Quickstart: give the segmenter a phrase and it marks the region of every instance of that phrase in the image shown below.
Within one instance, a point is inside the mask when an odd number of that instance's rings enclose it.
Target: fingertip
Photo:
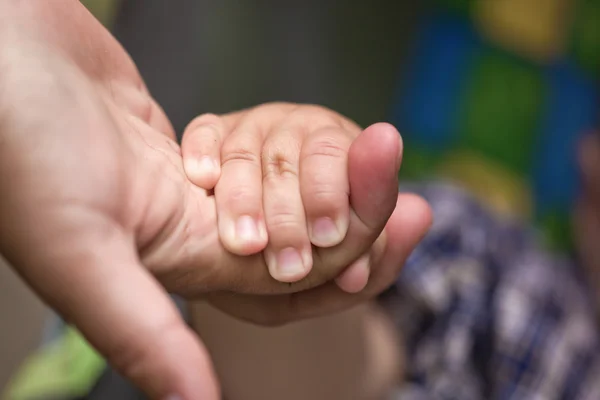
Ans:
[[[363,256],[353,263],[336,278],[335,282],[340,289],[347,293],[352,294],[358,293],[364,289],[367,285],[370,272],[370,260],[368,256]]]
[[[338,218],[335,220],[328,217],[321,217],[314,220],[308,227],[308,232],[311,243],[316,246],[322,248],[326,248],[335,246],[341,243],[344,239],[347,233],[349,225],[349,217],[344,217]]]
[[[433,221],[433,214],[429,203],[422,197],[418,195],[410,193],[402,193],[398,195],[397,206],[406,208],[408,216],[405,216],[415,223],[415,226],[419,226],[422,231],[428,230]]]
[[[191,182],[200,187],[207,190],[213,189],[220,177],[221,169],[221,163],[220,155],[222,138],[224,134],[223,129],[223,123],[220,117],[210,114],[206,114],[198,117],[189,124],[184,133],[181,147],[183,159],[183,164],[186,175]]]
[[[380,293],[396,281],[404,263],[428,231],[432,223],[432,213],[428,203],[422,198],[413,194],[399,194],[397,197],[396,206],[381,235],[375,243],[370,252],[370,273],[366,288],[360,292],[366,294]]]
[[[364,133],[376,135],[383,137],[387,137],[392,140],[396,140],[400,136],[399,132],[395,127],[395,126],[389,123],[385,122],[377,122],[367,127],[363,132]]]
[[[226,250],[234,254],[241,256],[246,256],[258,253],[264,250],[268,243],[268,233],[264,221],[253,217],[249,215],[242,215],[236,219],[223,216],[219,222],[219,228],[221,241]]]
[[[280,282],[291,283],[296,282],[304,278],[308,275],[312,268],[313,262],[311,250],[300,250],[290,247],[282,249],[276,251],[268,248],[265,252],[265,260],[272,278]]]
[[[387,247],[395,248],[412,249],[427,233],[433,222],[433,213],[427,201],[418,195],[409,193],[402,193],[398,195],[395,209],[386,226],[385,231],[387,235]]]
[[[401,165],[403,150],[403,142],[401,134],[399,132],[392,124],[384,122],[380,122],[373,124],[366,128],[360,136],[366,136],[383,149],[385,149],[396,156],[397,163],[396,165],[398,171]]]
[[[220,167],[219,163],[209,156],[202,156],[198,157],[192,156],[185,157],[184,155],[184,170],[188,179],[198,187],[208,190],[214,189],[220,177]]]

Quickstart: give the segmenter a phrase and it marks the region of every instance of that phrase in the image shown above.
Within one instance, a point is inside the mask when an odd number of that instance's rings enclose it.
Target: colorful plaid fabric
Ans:
[[[512,221],[497,218],[485,208],[461,191],[444,185],[409,188],[424,196],[434,209],[434,224],[429,234],[410,257],[397,284],[381,297],[382,302],[389,311],[406,341],[408,374],[407,383],[394,394],[394,399],[600,399],[600,342],[591,298],[575,264],[567,259],[545,253],[538,245],[535,233]]]

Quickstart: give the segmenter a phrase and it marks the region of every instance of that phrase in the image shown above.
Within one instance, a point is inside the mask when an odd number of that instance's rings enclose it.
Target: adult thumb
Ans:
[[[19,272],[39,294],[69,322],[76,326],[86,338],[107,360],[115,369],[128,378],[154,400],[219,400],[219,390],[208,354],[196,335],[186,325],[168,295],[140,263],[136,254],[134,240],[118,228],[98,220],[80,221],[79,227],[86,225],[93,228],[82,230],[69,227],[55,232],[59,240],[46,240],[46,246],[35,246],[36,251],[24,257],[9,257]]]

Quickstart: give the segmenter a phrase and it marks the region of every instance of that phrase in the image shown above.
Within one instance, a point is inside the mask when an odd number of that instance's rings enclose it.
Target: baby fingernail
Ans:
[[[217,165],[215,161],[211,158],[207,156],[203,156],[198,160],[197,165],[197,173],[203,175],[212,175],[216,172],[217,168]]]
[[[256,222],[253,217],[247,216],[242,216],[237,219],[236,226],[236,239],[243,241],[252,241],[257,239],[261,236]]]
[[[339,244],[343,239],[343,235],[338,227],[332,219],[328,217],[323,217],[315,220],[310,228],[310,232],[311,242],[315,245],[321,247],[330,247]]]
[[[306,270],[306,266],[300,252],[294,248],[289,247],[282,250],[277,254],[275,262],[276,262],[277,279],[291,280],[298,279],[303,275]]]
[[[207,156],[203,156],[199,158],[192,157],[184,159],[185,165],[185,169],[187,174],[197,178],[202,177],[210,177],[218,173],[218,166],[216,162],[211,158]]]

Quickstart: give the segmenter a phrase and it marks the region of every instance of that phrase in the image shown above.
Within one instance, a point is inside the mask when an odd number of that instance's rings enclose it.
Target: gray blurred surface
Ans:
[[[328,106],[366,125],[386,117],[398,74],[406,59],[408,46],[424,2],[377,0],[369,2],[340,2],[313,0],[298,2],[267,0],[244,2],[228,0],[215,1],[197,0],[131,0],[126,3],[114,27],[114,32],[134,58],[152,93],[163,106],[179,133],[191,118],[202,112],[225,112],[269,101],[311,102]]]
[[[39,301],[8,266],[0,256],[0,393],[15,370],[31,350],[40,344],[46,312],[45,306]]]

